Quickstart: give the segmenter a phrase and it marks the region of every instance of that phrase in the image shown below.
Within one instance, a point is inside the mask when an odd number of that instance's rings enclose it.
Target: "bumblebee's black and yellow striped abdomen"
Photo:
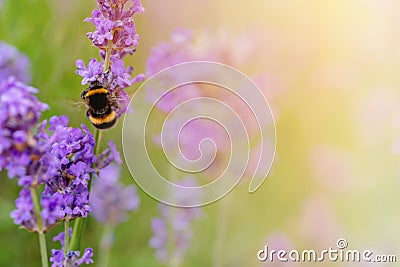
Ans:
[[[87,107],[87,115],[92,124],[97,128],[102,130],[107,129],[112,127],[116,124],[117,118],[115,111],[112,108],[112,100],[109,91],[105,88],[98,82],[93,82],[89,87],[89,88],[84,91],[81,96],[83,100],[85,100]]]

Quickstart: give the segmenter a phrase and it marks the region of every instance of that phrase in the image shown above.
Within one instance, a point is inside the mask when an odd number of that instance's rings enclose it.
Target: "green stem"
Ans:
[[[106,225],[101,240],[100,247],[101,251],[99,255],[99,265],[97,265],[101,267],[105,267],[109,266],[109,262],[111,249],[113,241],[114,235],[114,227],[110,225]]]
[[[181,208],[175,207],[168,207],[171,213],[171,218],[172,218],[168,223],[169,240],[167,244],[167,248],[169,256],[168,266],[171,267],[177,267],[181,266],[182,262],[182,260],[177,254],[176,243],[177,245],[177,238],[176,233],[174,229],[173,222],[174,221],[178,211]],[[174,166],[170,165],[168,169],[168,175],[167,179],[171,181],[176,181],[179,174]]]
[[[95,143],[96,141],[94,149],[96,155],[98,155],[100,151],[100,144],[99,144],[101,140],[101,134],[102,132],[98,129],[96,129],[95,132]]]
[[[64,233],[65,237],[64,242],[64,253],[65,259],[67,259],[67,255],[69,251],[69,218],[65,218],[67,219],[64,222]]]
[[[45,234],[43,233],[39,233],[39,242],[41,255],[42,267],[47,267],[49,266],[48,263],[47,248]]]
[[[47,248],[45,234],[43,230],[43,224],[40,212],[40,207],[38,199],[35,188],[31,187],[30,186],[30,190],[34,206],[35,213],[38,226],[39,243],[40,247],[41,259],[42,263],[42,267],[48,267],[48,261]]]
[[[101,154],[100,153],[100,145],[102,137],[102,131],[101,131],[98,129],[96,129],[94,134],[95,142],[94,151],[95,155]],[[90,193],[91,188],[92,178],[93,178],[91,174],[91,178],[88,182],[88,187],[89,193]]]
[[[72,251],[76,251],[80,250],[81,237],[82,237],[84,231],[85,225],[86,227],[86,222],[85,218],[81,217],[80,217],[75,220],[71,238],[70,243],[70,250]]]
[[[108,41],[108,44],[106,52],[104,66],[103,70],[104,72],[108,70],[110,66],[110,59],[112,50],[112,46],[113,42],[112,41]],[[113,31],[112,29],[111,34],[114,35],[114,30]]]
[[[175,232],[173,228],[172,223],[171,221],[168,221],[167,228],[167,230],[169,234],[169,238],[167,244],[167,250],[169,258],[168,261],[168,266],[172,267],[176,267],[177,266],[176,257],[176,239]],[[175,209],[179,209],[175,207],[167,207],[170,209],[172,221],[176,215],[175,213]]]
[[[231,202],[232,198],[228,196],[224,198],[219,201],[218,206],[218,210],[216,226],[216,235],[214,244],[213,267],[220,267],[224,266],[224,257],[223,259],[225,248],[225,239],[227,231],[227,226],[229,223],[229,209]]]

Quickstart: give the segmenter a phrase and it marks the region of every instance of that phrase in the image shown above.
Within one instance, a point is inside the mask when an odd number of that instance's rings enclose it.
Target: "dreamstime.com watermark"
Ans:
[[[346,239],[338,239],[335,248],[330,247],[324,250],[318,251],[311,249],[301,250],[293,249],[289,251],[282,249],[277,250],[269,248],[267,245],[256,254],[259,261],[274,262],[322,262],[326,261],[337,262],[357,262],[380,263],[394,263],[398,261],[396,255],[389,255],[377,254],[370,250],[366,250],[348,249],[348,243]]]

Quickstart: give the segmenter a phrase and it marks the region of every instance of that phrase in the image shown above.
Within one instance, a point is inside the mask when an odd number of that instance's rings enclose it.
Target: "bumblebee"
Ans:
[[[115,97],[113,97],[107,89],[98,81],[95,81],[90,84],[90,86],[82,92],[81,97],[84,101],[87,107],[86,115],[89,119],[92,124],[98,129],[103,130],[108,129],[112,127],[116,124],[117,118],[116,112],[114,110],[118,105]]]

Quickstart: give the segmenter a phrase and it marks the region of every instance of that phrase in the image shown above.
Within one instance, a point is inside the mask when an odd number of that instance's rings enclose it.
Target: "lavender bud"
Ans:
[[[97,156],[96,169],[100,170],[104,168],[114,161],[119,165],[123,164],[121,159],[120,154],[116,148],[116,147],[113,141],[111,140],[109,143],[109,148],[106,149],[101,153]]]
[[[15,224],[19,225],[31,231],[36,232],[38,231],[38,228],[34,210],[34,205],[33,203],[31,194],[29,189],[25,188],[23,188],[20,192],[19,196],[16,200],[15,202],[17,209],[12,211],[10,215],[10,217],[14,219]]]
[[[52,262],[52,267],[71,267],[80,266],[84,264],[88,265],[94,262],[92,258],[93,258],[93,250],[90,248],[86,248],[82,256],[80,258],[80,251],[68,251],[66,259],[64,253],[65,233],[63,232],[53,238],[53,241],[60,241],[62,248],[58,250],[53,248],[51,251],[52,255],[50,258],[50,262]],[[69,232],[69,236],[71,236],[72,229],[70,227]]]

